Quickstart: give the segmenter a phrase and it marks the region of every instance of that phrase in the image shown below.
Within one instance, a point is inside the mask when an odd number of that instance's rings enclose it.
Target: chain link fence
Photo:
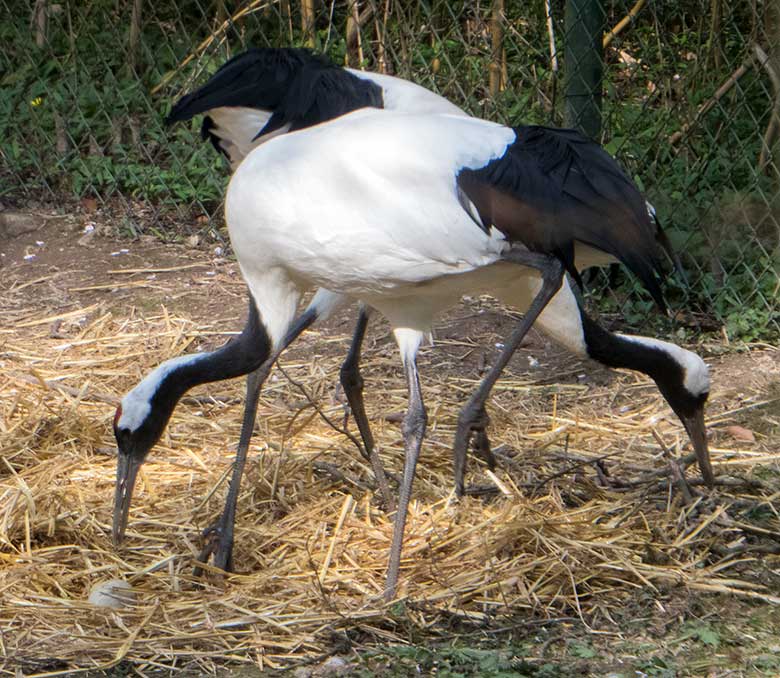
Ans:
[[[92,1],[0,0],[4,17],[0,25],[0,204],[10,206],[92,200],[127,234],[154,233],[170,239],[201,230],[220,238],[222,197],[228,174],[224,161],[197,138],[198,125],[166,129],[161,122],[176,97],[206,79],[225,59],[248,46],[308,45],[331,56],[337,62],[409,78],[444,95],[476,116],[511,124],[530,123],[577,126],[598,139],[629,169],[655,206],[688,272],[688,281],[670,280],[666,289],[673,307],[688,309],[679,317],[678,332],[720,329],[742,339],[776,338],[780,333],[780,41],[778,0],[535,0],[526,3],[513,0],[276,0]],[[642,325],[653,304],[621,273],[591,275],[589,287],[605,311],[620,312],[629,324]]]

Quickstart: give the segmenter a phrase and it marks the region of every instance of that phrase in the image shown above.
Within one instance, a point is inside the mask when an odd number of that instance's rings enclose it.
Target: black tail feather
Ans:
[[[603,148],[574,130],[530,126],[515,128],[517,139],[501,157],[476,170],[462,170],[458,177],[458,184],[477,208],[484,223],[495,225],[509,240],[524,243],[530,250],[553,253],[560,257],[569,273],[575,268],[573,259],[574,243],[579,242],[614,256],[639,278],[661,310],[666,310],[660,283],[663,273],[655,229],[647,210],[646,202],[634,183]],[[579,274],[572,276],[579,281]]]

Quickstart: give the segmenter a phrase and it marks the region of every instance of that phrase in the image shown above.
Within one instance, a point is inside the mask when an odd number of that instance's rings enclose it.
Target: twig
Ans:
[[[753,55],[749,55],[745,60],[724,82],[710,99],[702,104],[698,109],[693,119],[688,123],[684,124],[682,128],[669,137],[669,144],[675,145],[696,125],[705,114],[711,110],[718,101],[730,91],[748,70],[753,62]]]
[[[661,448],[665,459],[666,459],[674,481],[683,496],[685,505],[690,505],[693,501],[693,496],[691,489],[686,480],[677,461],[674,456],[668,448],[655,427],[651,427],[651,433]]]
[[[205,395],[200,396],[186,396],[181,398],[180,402],[186,404],[194,405],[213,404],[219,404],[232,405],[242,402],[242,398],[233,396]]]
[[[489,86],[491,97],[495,98],[503,88],[501,61],[502,57],[504,0],[493,0],[492,13],[490,24],[492,52],[491,61],[489,68]]]
[[[780,398],[772,398],[754,403],[753,403],[721,413],[711,418],[708,423],[711,429],[715,423],[722,423],[732,419],[734,415],[739,414],[773,404],[780,401]]]
[[[39,385],[53,391],[59,391],[73,397],[77,397],[81,400],[87,400],[107,403],[115,406],[119,404],[120,400],[118,397],[105,394],[91,392],[88,390],[77,389],[63,385],[55,381],[45,380],[34,375],[22,374],[13,372],[6,375],[10,377],[28,383],[35,385]]]
[[[374,488],[370,485],[365,483],[341,471],[336,465],[316,460],[311,463],[312,469],[316,472],[321,472],[326,474],[334,480],[347,485],[352,485],[364,491]]]
[[[192,52],[173,69],[164,75],[158,84],[150,90],[150,94],[155,95],[164,87],[188,64],[197,57],[210,46],[220,35],[225,33],[237,20],[257,11],[264,9],[272,4],[275,4],[275,0],[254,0],[245,7],[226,19],[221,25],[199,44],[193,52]]]
[[[631,9],[626,16],[607,33],[603,36],[603,47],[606,48],[611,42],[638,14],[646,3],[646,0],[638,0]]]
[[[583,467],[588,466],[618,455],[625,454],[625,450],[622,449],[617,451],[573,464],[561,471],[551,475],[537,482],[533,487],[534,492],[538,491],[542,486],[559,477],[566,475]],[[566,446],[568,449],[568,436],[567,434],[566,442]]]
[[[771,116],[763,137],[763,141],[758,162],[758,168],[760,173],[764,172],[768,163],[772,157],[772,144],[775,137],[780,126],[780,76],[771,64],[769,55],[757,44],[753,44],[753,49],[759,63],[766,71],[770,79],[775,94]]]
[[[362,445],[352,433],[337,424],[323,412],[319,405],[310,395],[304,386],[289,375],[277,360],[276,366],[285,378],[296,388],[301,392],[309,404],[325,422],[335,431],[347,437],[356,447],[363,458],[368,458],[364,450]]]

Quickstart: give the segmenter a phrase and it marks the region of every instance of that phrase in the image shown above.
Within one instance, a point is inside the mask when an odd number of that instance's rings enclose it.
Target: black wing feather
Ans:
[[[383,107],[382,89],[373,82],[359,78],[331,62],[327,57],[302,48],[262,48],[248,50],[225,63],[203,86],[177,101],[166,120],[168,124],[186,120],[215,108],[228,107],[243,107],[269,111],[273,114],[261,131],[259,129],[255,139],[289,124],[292,131],[324,122],[364,107]],[[209,130],[214,123],[205,121],[202,130],[203,139],[213,137]]]
[[[484,223],[493,225],[504,233],[509,240],[520,242],[533,251],[548,252],[559,257],[568,271],[580,282],[580,277],[574,263],[574,242],[580,242],[612,255],[627,266],[643,283],[661,308],[665,309],[659,278],[662,274],[655,228],[648,213],[645,200],[633,182],[604,149],[575,130],[527,126],[515,128],[516,138],[503,155],[482,168],[461,170],[457,179],[459,187],[475,205]]]

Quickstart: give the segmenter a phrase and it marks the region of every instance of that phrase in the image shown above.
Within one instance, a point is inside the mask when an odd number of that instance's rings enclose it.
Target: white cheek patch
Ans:
[[[690,365],[685,370],[685,374],[684,385],[689,392],[700,395],[710,392],[710,385],[709,368],[699,357],[692,353],[685,351],[690,356],[694,356],[697,361],[690,361]]]
[[[202,359],[205,354],[190,354],[165,361],[149,374],[134,388],[123,397],[121,404],[121,415],[116,423],[117,428],[133,431],[138,429],[151,413],[151,401],[163,381],[175,370],[184,365],[195,363]]]
[[[662,350],[668,354],[682,367],[684,375],[683,385],[691,394],[697,397],[709,392],[710,386],[709,368],[703,360],[696,354],[671,343],[656,339],[645,337],[620,334],[621,337],[627,340],[647,345],[657,349]]]

